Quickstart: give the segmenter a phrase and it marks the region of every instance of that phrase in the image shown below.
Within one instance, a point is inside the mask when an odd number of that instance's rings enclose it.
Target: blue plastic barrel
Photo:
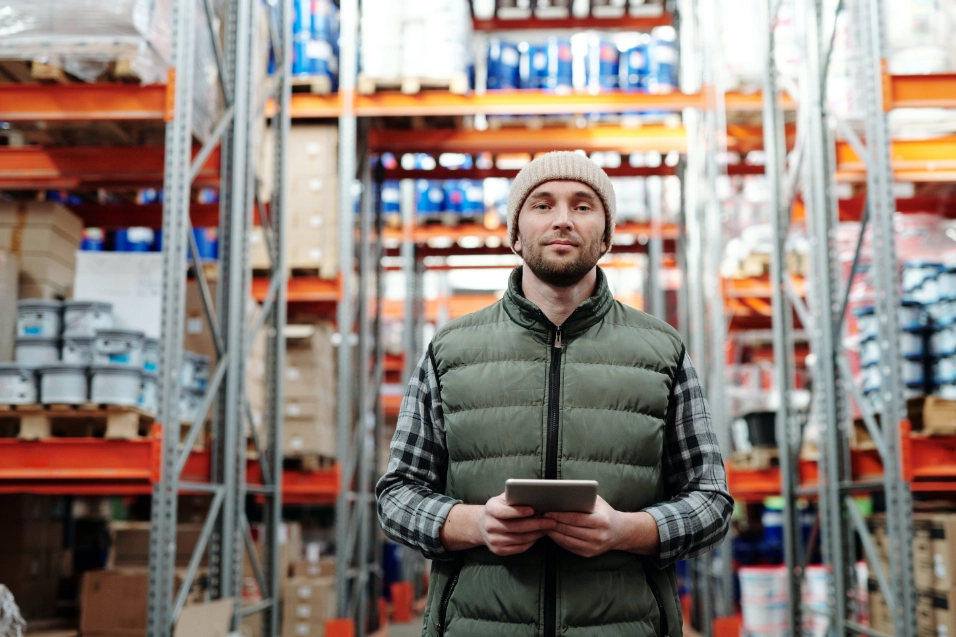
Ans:
[[[149,228],[137,227],[116,230],[114,234],[114,251],[119,252],[148,252],[152,251],[155,238],[155,234],[153,230]]]
[[[292,75],[310,75],[312,72],[309,54],[309,46],[312,36],[312,0],[293,0],[293,12],[292,45],[293,50]]]
[[[383,181],[381,192],[382,212],[388,214],[401,213],[401,195],[399,182],[394,180]]]
[[[519,77],[520,55],[517,45],[494,38],[489,41],[488,56],[488,66],[487,89],[513,89],[519,87]]]
[[[587,86],[592,89],[615,89],[619,87],[619,51],[615,43],[608,40],[604,40],[597,36],[588,39],[587,68]]]
[[[461,185],[461,180],[446,180],[443,185],[443,190],[444,206],[442,212],[456,213],[461,214],[464,210],[465,193]]]
[[[201,261],[214,261],[218,259],[218,232],[217,228],[194,228],[193,231]]]
[[[622,61],[621,80],[622,84],[621,88],[627,89],[648,90],[651,73],[650,48],[650,37],[645,35],[639,44],[629,49],[624,55]]]
[[[90,228],[84,228],[80,248],[83,251],[87,251],[100,252],[105,250],[105,231],[101,228]]]
[[[573,59],[570,39],[564,38],[550,37],[545,46],[547,67],[543,87],[549,89],[572,88],[573,64]]]
[[[469,216],[483,215],[485,210],[484,201],[483,182],[479,180],[470,180],[464,179],[459,183],[464,194],[463,213]]]
[[[519,47],[520,54],[519,67],[520,87],[526,89],[537,89],[544,88],[547,80],[548,72],[548,55],[546,46],[539,46],[522,43]]]
[[[652,33],[653,43],[651,58],[651,89],[657,93],[664,93],[678,90],[678,52],[676,38],[676,33],[672,27],[656,27]]]

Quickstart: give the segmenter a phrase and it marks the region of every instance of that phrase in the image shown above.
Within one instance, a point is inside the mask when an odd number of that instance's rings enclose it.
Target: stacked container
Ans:
[[[743,617],[743,634],[749,637],[779,636],[788,632],[788,601],[787,568],[783,566],[749,566],[739,568],[741,599],[740,603]]]

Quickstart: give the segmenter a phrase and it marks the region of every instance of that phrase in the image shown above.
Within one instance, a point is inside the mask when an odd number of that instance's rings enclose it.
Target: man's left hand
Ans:
[[[628,534],[627,521],[623,515],[612,507],[598,495],[594,510],[591,514],[581,513],[553,512],[544,514],[544,517],[555,520],[558,526],[546,532],[547,536],[564,549],[584,557],[592,557],[620,548],[621,540]]]

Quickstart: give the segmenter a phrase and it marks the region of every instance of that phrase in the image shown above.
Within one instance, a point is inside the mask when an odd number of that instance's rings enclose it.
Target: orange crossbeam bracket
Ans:
[[[325,633],[326,637],[355,637],[355,627],[354,620],[350,619],[334,619],[332,620],[327,620],[325,624]]]
[[[169,122],[173,120],[175,113],[175,101],[176,79],[176,71],[175,67],[170,67],[168,71],[168,75],[166,87],[166,106],[164,118],[164,121]]]
[[[902,480],[908,482],[912,482],[915,475],[913,464],[912,453],[911,422],[907,419],[900,421],[899,432],[900,439],[899,441],[901,453],[900,452],[901,462],[900,470]]]
[[[414,594],[414,590],[411,582],[393,582],[390,588],[392,599],[392,618],[395,623],[409,623],[412,619],[412,607]]]

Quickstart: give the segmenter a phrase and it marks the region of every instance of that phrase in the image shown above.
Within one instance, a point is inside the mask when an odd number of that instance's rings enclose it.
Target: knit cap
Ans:
[[[508,201],[508,215],[509,243],[513,250],[518,235],[517,216],[526,199],[536,187],[547,181],[566,180],[581,182],[591,187],[603,202],[606,216],[606,226],[604,240],[609,251],[612,243],[616,213],[616,198],[612,183],[607,175],[597,164],[581,153],[565,151],[556,151],[538,157],[525,166],[516,177],[510,191]]]

